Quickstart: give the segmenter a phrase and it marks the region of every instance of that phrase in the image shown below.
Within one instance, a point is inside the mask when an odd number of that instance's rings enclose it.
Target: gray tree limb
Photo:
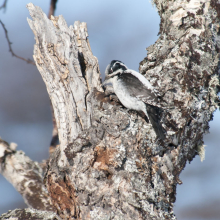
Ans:
[[[28,22],[35,36],[34,59],[38,69],[46,85],[53,107],[58,129],[60,144],[51,156],[45,176],[45,183],[49,196],[58,215],[63,219],[172,219],[176,219],[172,209],[176,198],[176,185],[181,183],[179,175],[185,166],[187,161],[191,161],[198,154],[203,155],[203,135],[208,132],[208,124],[219,103],[217,94],[219,86],[218,64],[219,60],[219,23],[220,13],[218,9],[220,5],[217,1],[211,0],[171,1],[155,0],[161,20],[160,29],[160,36],[155,44],[148,48],[148,55],[140,64],[140,71],[158,90],[163,97],[164,110],[162,119],[163,125],[167,132],[166,140],[158,141],[151,125],[135,112],[127,114],[125,109],[116,101],[112,101],[104,92],[101,86],[100,74],[97,58],[93,56],[89,43],[86,23],[75,22],[74,26],[68,27],[62,16],[47,18],[40,8],[31,4],[27,6],[32,18]]]
[[[26,204],[30,207],[35,209],[52,211],[56,210],[53,207],[47,190],[43,183],[43,169],[38,162],[34,162],[21,151],[16,151],[16,144],[14,143],[9,144],[0,138],[0,172],[15,188],[23,197]]]

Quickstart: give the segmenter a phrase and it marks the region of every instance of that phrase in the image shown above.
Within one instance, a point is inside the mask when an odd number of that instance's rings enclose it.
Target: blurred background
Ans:
[[[75,1],[67,0],[65,1],[58,1],[55,15],[63,15],[68,25],[74,24],[74,21],[78,20],[87,22],[90,44],[94,55],[98,58],[101,72],[103,76],[106,65],[113,59],[117,59],[122,61],[130,68],[138,71],[139,63],[147,54],[146,48],[155,42],[158,38],[159,24],[160,20],[156,10],[151,4],[149,0],[127,1],[129,0],[107,0],[103,1],[97,0],[87,0]],[[9,142],[14,142],[18,144],[17,150],[23,150],[32,160],[41,161],[48,158],[49,154],[48,151],[51,139],[52,125],[50,104],[46,88],[36,67],[14,57],[10,53],[3,29],[0,25],[0,137]],[[205,161],[201,162],[198,156],[187,166],[180,176],[183,184],[177,186],[177,198],[174,209],[176,215],[179,220],[195,220],[210,219],[208,220],[220,219],[220,134],[220,114],[217,110],[214,115],[214,119],[210,124],[210,134],[205,136],[206,154]],[[23,57],[32,59],[34,42],[34,36],[27,22],[27,17],[30,17],[25,5],[30,2],[26,0],[13,1],[15,0],[8,0],[6,10],[0,9],[0,18],[7,28],[12,47],[16,54]],[[26,207],[20,194],[0,174],[0,214],[6,212],[10,209],[21,208]],[[41,7],[47,15],[49,11],[50,1],[40,0],[32,0],[32,3]],[[0,7],[5,1],[0,0]]]

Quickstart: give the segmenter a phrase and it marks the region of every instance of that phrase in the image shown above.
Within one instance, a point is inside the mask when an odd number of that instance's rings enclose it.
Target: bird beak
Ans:
[[[108,75],[114,72],[112,71],[114,70],[110,69],[110,64],[106,67],[105,74],[105,79],[103,83],[101,84],[104,86],[105,86],[110,83],[111,83],[111,77]]]
[[[106,76],[104,82],[101,84],[104,86],[108,85],[107,84],[111,83],[110,80],[111,78],[108,76]]]

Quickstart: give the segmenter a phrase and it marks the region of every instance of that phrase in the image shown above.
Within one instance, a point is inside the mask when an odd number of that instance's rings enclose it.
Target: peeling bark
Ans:
[[[203,141],[203,135],[208,132],[209,122],[219,102],[217,95],[219,84],[218,65],[220,4],[216,1],[201,0],[171,1],[155,0],[161,20],[160,29],[160,36],[156,43],[148,48],[148,55],[140,64],[140,71],[158,90],[163,97],[164,110],[162,120],[163,126],[168,133],[164,142],[158,141],[151,125],[135,112],[128,113],[116,100],[112,100],[102,89],[97,58],[93,56],[89,43],[86,23],[75,22],[74,26],[68,27],[62,16],[47,18],[40,8],[31,4],[27,6],[33,20],[27,20],[35,36],[34,58],[38,69],[45,83],[52,103],[57,124],[60,143],[51,156],[45,176],[45,183],[48,193],[57,214],[63,219],[98,219],[102,220],[119,219],[176,219],[172,209],[176,198],[176,185],[181,183],[179,176],[185,165],[201,152]]]

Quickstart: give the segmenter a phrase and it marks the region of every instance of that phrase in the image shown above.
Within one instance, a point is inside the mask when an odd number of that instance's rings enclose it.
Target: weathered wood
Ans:
[[[157,140],[151,124],[147,124],[143,118],[135,112],[127,113],[118,101],[113,101],[103,92],[97,58],[93,56],[89,44],[86,23],[75,22],[74,26],[67,27],[66,23],[62,16],[54,17],[49,20],[40,8],[31,4],[27,6],[32,18],[28,22],[35,36],[34,58],[38,69],[46,85],[53,106],[59,134],[60,144],[51,156],[45,176],[45,183],[51,200],[59,216],[64,219],[176,219],[172,209],[176,198],[176,185],[181,183],[178,176],[185,166],[187,161],[191,161],[196,155],[201,153],[203,148],[203,135],[208,132],[208,124],[218,104],[217,92],[219,87],[218,67],[219,57],[219,4],[212,0],[170,1],[154,0],[161,18],[160,35],[156,43],[148,48],[148,55],[140,64],[140,72],[145,75],[158,90],[163,97],[163,102],[164,109],[162,123],[167,132],[166,139],[162,142]]]
[[[16,151],[16,144],[12,143],[10,145],[4,141],[0,137],[0,172],[15,188],[22,196],[26,204],[30,207],[36,209],[42,210],[55,211],[53,207],[47,190],[43,183],[43,170],[39,163],[33,161],[28,157],[21,151]]]

